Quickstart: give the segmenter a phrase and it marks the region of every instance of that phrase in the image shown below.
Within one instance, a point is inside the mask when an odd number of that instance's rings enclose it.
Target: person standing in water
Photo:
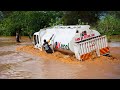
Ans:
[[[47,43],[46,39],[44,39],[44,43],[43,46],[44,50],[48,53],[53,53],[53,52],[49,44],[48,45],[49,41]]]

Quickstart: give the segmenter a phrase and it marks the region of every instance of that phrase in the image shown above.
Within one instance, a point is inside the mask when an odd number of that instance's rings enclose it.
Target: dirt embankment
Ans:
[[[102,63],[106,62],[113,63],[120,63],[120,60],[114,56],[116,56],[116,54],[115,54],[110,57],[102,56],[101,56],[97,58],[92,59],[94,58],[92,58],[88,60],[86,60],[82,62],[78,61],[75,57],[75,55],[71,55],[73,56],[63,54],[57,51],[55,53],[51,54],[47,54],[46,52],[38,50],[39,49],[35,49],[33,45],[29,45],[27,46],[21,46],[16,48],[17,51],[23,51],[31,54],[34,55],[42,57],[46,59],[52,59],[60,61],[66,63],[75,64],[79,64],[84,62],[91,63],[92,61],[92,64],[94,60],[95,62],[93,63]],[[116,48],[110,48],[111,52],[112,50],[115,51],[112,49],[116,49]],[[117,47],[117,51],[119,49],[120,51],[120,48],[118,48]],[[113,51],[112,53],[114,53]]]

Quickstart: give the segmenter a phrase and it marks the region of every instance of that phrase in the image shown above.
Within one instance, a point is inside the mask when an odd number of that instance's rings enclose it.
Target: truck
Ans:
[[[55,26],[47,28],[40,29],[37,33],[36,31],[33,35],[34,47],[35,48],[37,48],[41,50],[42,52],[42,46],[44,42],[44,40],[45,38],[47,42],[48,41],[50,40],[50,42],[49,44],[51,45],[53,50],[63,51],[66,52],[70,52],[74,54],[75,54],[76,59],[80,60],[81,61],[89,59],[91,57],[91,53],[94,51],[95,51],[97,56],[99,57],[101,55],[108,55],[110,53],[107,41],[107,39],[106,35],[104,35],[102,36],[97,30],[91,29],[90,30],[90,25],[69,25],[65,26],[61,25],[57,25],[59,26]]]

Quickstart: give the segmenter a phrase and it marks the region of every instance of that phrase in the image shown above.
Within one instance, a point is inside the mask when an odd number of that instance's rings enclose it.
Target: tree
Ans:
[[[112,35],[120,34],[120,18],[118,18],[114,15],[111,15],[109,14],[105,16],[106,17],[102,19],[98,22],[97,29],[97,31],[98,29],[101,34]]]
[[[106,11],[107,15],[115,16],[116,18],[120,18],[120,11],[107,11],[107,13]]]
[[[82,22],[87,23],[91,25],[97,24],[95,23],[99,20],[99,16],[101,12],[102,11],[65,11],[64,13],[63,20],[65,25],[73,25],[78,24],[78,22],[80,19],[82,24]]]
[[[32,34],[37,31],[41,29],[42,28],[52,26],[56,24],[58,24],[61,22],[58,22],[62,16],[62,12],[58,11],[12,11],[14,12],[9,12],[9,15],[7,11],[6,17],[3,17],[5,18],[1,21],[0,26],[1,26],[0,29],[0,34],[7,35],[16,35],[16,37],[19,37],[21,33],[23,35],[28,35],[31,39]],[[16,39],[17,42],[19,42],[19,39]],[[4,14],[6,13],[5,11]]]

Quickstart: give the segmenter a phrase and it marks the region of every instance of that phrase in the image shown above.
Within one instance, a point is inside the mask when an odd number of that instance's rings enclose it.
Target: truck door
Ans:
[[[39,40],[39,36],[38,35],[34,35],[34,42],[35,48],[39,48],[39,42],[40,44]]]
[[[36,39],[36,35],[34,35],[34,45],[38,44],[37,43]]]

